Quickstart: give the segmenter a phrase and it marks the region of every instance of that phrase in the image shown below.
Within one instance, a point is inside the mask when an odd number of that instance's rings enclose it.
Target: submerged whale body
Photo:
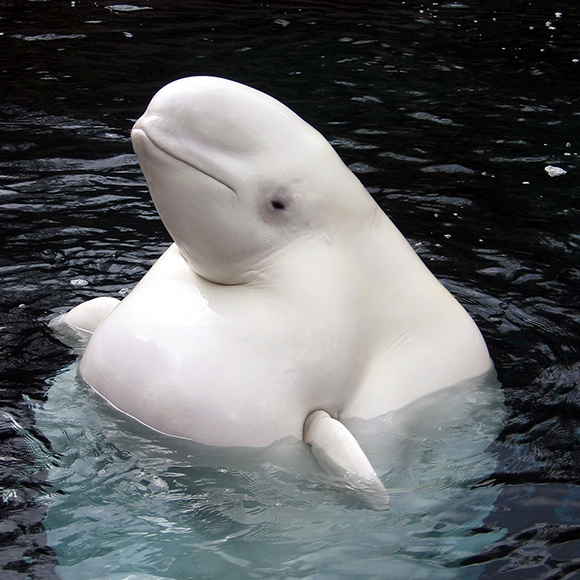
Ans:
[[[102,298],[80,305],[59,319],[60,324],[91,336],[79,365],[80,376],[115,407],[160,432],[218,446],[266,446],[281,438],[294,437],[308,442],[322,465],[377,490],[385,490],[361,448],[341,421],[354,417],[370,419],[402,407],[422,397],[487,372],[492,365],[484,340],[470,316],[426,268],[411,247],[321,134],[275,99],[239,83],[213,77],[192,77],[176,81],[159,90],[132,130],[132,141],[156,207],[174,242],[122,303]]]

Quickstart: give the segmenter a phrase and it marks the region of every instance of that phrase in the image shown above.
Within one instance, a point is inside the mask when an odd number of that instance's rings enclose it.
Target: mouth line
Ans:
[[[137,127],[132,130],[140,131],[151,144],[157,149],[174,159],[182,163],[226,187],[229,190],[235,195],[238,195],[234,189],[231,186],[195,165],[190,161],[170,151],[166,148],[158,144],[158,142],[149,135],[147,133],[143,127]]]

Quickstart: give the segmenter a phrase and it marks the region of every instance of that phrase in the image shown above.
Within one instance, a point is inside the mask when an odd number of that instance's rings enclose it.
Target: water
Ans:
[[[392,497],[392,507],[387,513],[366,508],[365,500],[324,476],[305,444],[289,438],[265,450],[232,450],[214,449],[157,435],[112,410],[98,395],[76,380],[76,363],[55,378],[46,403],[36,409],[37,425],[52,443],[52,451],[45,451],[45,462],[52,465],[48,479],[53,491],[41,500],[50,508],[44,521],[49,543],[59,556],[58,574],[65,580],[122,577],[129,574],[149,574],[172,578],[286,578],[290,577],[375,578],[387,561],[396,577],[431,578],[476,578],[483,565],[460,566],[464,558],[478,555],[484,547],[504,534],[489,529],[473,535],[471,530],[481,528],[498,494],[498,487],[477,486],[496,466],[495,456],[486,450],[499,431],[504,414],[503,395],[493,373],[484,380],[429,397],[406,409],[371,422],[352,421],[349,425],[371,457]]]
[[[135,501],[119,519],[105,517],[92,536],[60,528],[70,507],[69,520],[90,522],[106,494],[99,475],[92,499],[81,484],[62,474],[92,466],[69,460],[80,449],[89,449],[92,440],[58,438],[58,425],[49,428],[35,415],[56,375],[75,358],[45,327],[50,317],[86,299],[104,294],[123,296],[170,242],[150,201],[128,140],[130,128],[158,87],[182,75],[213,74],[245,82],[276,96],[320,130],[333,144],[431,268],[477,320],[491,349],[509,412],[481,475],[482,489],[494,494],[493,507],[481,526],[476,515],[462,511],[462,527],[448,557],[441,555],[445,542],[437,535],[428,556],[430,574],[459,559],[483,578],[571,578],[580,571],[579,454],[578,388],[580,380],[578,284],[579,206],[578,156],[579,146],[578,36],[580,9],[575,2],[475,2],[256,3],[140,1],[137,6],[76,2],[5,2],[0,8],[0,208],[2,219],[0,357],[1,444],[0,567],[7,578],[50,578],[75,564],[75,555],[115,543],[114,526],[127,517],[153,513],[144,489],[173,469],[180,480],[222,481],[218,466],[199,464],[199,474],[168,443],[152,440],[150,454],[139,458],[103,439],[105,467]],[[394,568],[404,526],[387,535],[386,524],[413,507],[407,502],[376,521],[374,513],[352,507],[322,482],[300,477],[306,467],[299,450],[286,450],[291,472],[282,461],[272,463],[284,476],[262,473],[262,459],[225,467],[260,479],[254,486],[241,476],[232,487],[234,495],[269,497],[265,489],[291,494],[278,524],[296,530],[318,516],[342,532],[311,532],[320,544],[299,545],[297,569],[288,569],[285,577],[348,573],[331,567],[343,561],[366,562],[378,577],[410,576]],[[221,558],[212,546],[240,524],[228,511],[208,510],[226,499],[210,494],[204,511],[181,509],[188,493],[204,495],[208,489],[156,489],[149,490],[159,508],[175,492],[174,511],[162,512],[173,528],[164,536],[159,523],[140,521],[139,532],[191,542],[204,552],[207,575]],[[286,556],[276,559],[270,522],[275,508],[267,508],[261,532],[272,551],[262,570],[273,570]],[[433,501],[463,505],[461,474]],[[411,473],[402,472],[401,497],[419,498]],[[362,527],[369,531],[350,560],[347,540]],[[421,521],[426,535],[448,517],[438,512]],[[467,548],[461,539],[471,524],[482,541]],[[189,514],[195,523],[188,541],[178,529]],[[234,561],[223,575],[256,569]],[[135,553],[125,555],[141,571],[139,546],[135,540]],[[546,166],[560,167],[568,173],[550,178]],[[249,549],[243,532],[231,550]],[[150,466],[168,448],[168,464]],[[442,442],[433,445],[445,458],[450,449]],[[336,551],[314,549],[336,540]],[[68,535],[79,535],[62,554]],[[76,511],[74,500],[86,507],[86,516]]]

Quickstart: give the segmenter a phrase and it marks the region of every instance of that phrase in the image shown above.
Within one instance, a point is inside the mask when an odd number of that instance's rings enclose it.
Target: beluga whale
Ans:
[[[372,419],[405,406],[425,396],[488,372],[493,366],[484,340],[472,318],[426,267],[411,246],[321,134],[278,100],[243,84],[219,78],[202,76],[179,79],[160,89],[132,130],[132,142],[157,211],[174,242],[123,301],[104,297],[85,302],[59,318],[57,324],[90,337],[79,364],[79,376],[113,406],[159,432],[213,446],[265,447],[283,438],[293,437],[309,444],[322,467],[356,488],[373,490],[388,502],[387,492],[359,444],[343,422],[350,418]]]

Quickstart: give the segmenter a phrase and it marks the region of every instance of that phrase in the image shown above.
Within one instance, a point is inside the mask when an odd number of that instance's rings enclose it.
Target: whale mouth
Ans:
[[[159,140],[153,137],[137,122],[132,130],[132,137],[137,134],[154,148],[183,164],[206,176],[222,185],[232,192],[233,195],[238,195],[234,188],[223,180],[217,177],[208,170],[204,169],[197,164],[186,158],[185,155],[181,155],[175,152],[170,150],[170,148],[160,143]]]

